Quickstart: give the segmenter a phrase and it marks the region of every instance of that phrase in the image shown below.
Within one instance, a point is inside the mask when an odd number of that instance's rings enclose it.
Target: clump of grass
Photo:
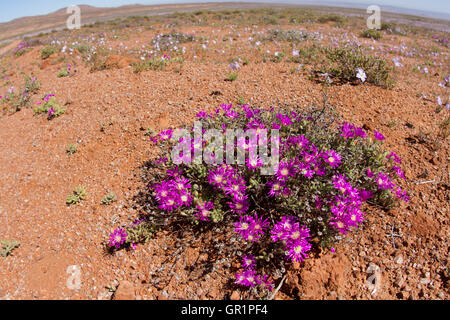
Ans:
[[[230,73],[228,77],[224,80],[232,82],[236,80],[238,76],[238,73]]]
[[[97,53],[92,54],[89,61],[90,61],[92,65],[90,71],[90,72],[101,71],[106,70],[107,67],[106,62],[106,57],[103,55],[97,52]]]
[[[298,56],[293,56],[289,57],[288,61],[290,62],[306,64],[311,64],[316,62],[322,58],[323,56],[323,51],[320,47],[316,45],[313,45],[309,47],[300,47],[298,50]]]
[[[102,204],[104,205],[108,205],[117,200],[117,198],[114,192],[109,192],[101,201]]]
[[[393,81],[390,77],[390,75],[392,68],[388,66],[387,62],[379,58],[364,54],[360,47],[354,48],[347,47],[343,48],[336,48],[328,49],[326,56],[330,64],[326,69],[326,71],[331,77],[336,78],[344,82],[350,82],[357,81],[356,70],[359,68],[363,69],[367,76],[367,82],[386,88],[391,88],[393,85]]]
[[[53,54],[59,52],[59,48],[55,46],[45,46],[41,51],[41,58],[44,60],[48,58]]]
[[[66,153],[70,155],[71,155],[77,152],[77,149],[78,145],[76,144],[70,144],[67,146]]]
[[[143,135],[148,136],[152,136],[153,134],[153,129],[150,127],[149,126],[145,134]]]
[[[192,34],[187,34],[175,31],[173,31],[170,33],[160,34],[155,37],[152,41],[154,47],[160,51],[167,51],[171,49],[178,44],[192,42],[196,39],[195,38]]]
[[[440,127],[440,134],[445,140],[450,134],[450,117],[448,117],[440,124],[439,129]]]
[[[20,242],[15,240],[9,241],[11,240],[2,240],[0,243],[1,246],[0,255],[5,258],[12,253],[12,251],[20,245]]]
[[[73,193],[68,196],[66,200],[66,204],[69,206],[77,204],[83,200],[84,200],[87,194],[87,191],[85,187],[81,186],[77,186],[74,190]]]
[[[25,91],[29,93],[37,93],[40,89],[41,85],[39,79],[38,81],[36,77],[29,76],[26,76],[25,79]]]
[[[320,23],[335,22],[339,23],[340,24],[344,22],[345,20],[346,19],[342,16],[335,14],[326,14],[328,15],[323,15],[319,17],[318,17],[317,21]]]
[[[134,73],[140,74],[142,71],[157,70],[163,70],[165,66],[169,65],[169,60],[161,58],[157,57],[159,58],[153,58],[144,62],[141,62],[133,64],[133,67]]]
[[[285,30],[271,29],[273,30],[269,30],[268,35],[263,39],[272,41],[276,40],[281,41],[285,41],[297,43],[303,41],[308,40],[311,36],[307,33],[302,31],[296,30]]]
[[[67,77],[69,74],[69,69],[68,67],[65,67],[61,68],[57,74],[57,77]]]
[[[19,93],[11,92],[6,94],[3,100],[3,103],[8,103],[9,105],[8,111],[14,113],[20,111],[21,109],[30,105],[30,96],[27,91],[22,91],[24,92],[17,94]]]
[[[376,40],[378,40],[382,38],[382,33],[378,31],[375,29],[367,29],[369,30],[365,30],[360,33],[360,36],[366,38],[370,38]]]

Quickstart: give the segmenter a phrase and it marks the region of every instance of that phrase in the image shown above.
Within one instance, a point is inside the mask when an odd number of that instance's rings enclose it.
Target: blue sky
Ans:
[[[4,0],[0,0],[0,22],[5,22],[19,17],[36,15],[49,13],[70,5],[77,4],[86,4],[103,7],[110,7],[136,3],[143,4],[185,3],[202,2],[212,2],[213,0],[131,0],[37,0],[22,0],[18,1]],[[256,2],[302,3],[314,3],[321,4],[321,2],[341,4],[346,3],[356,3],[369,5],[373,4],[389,6],[427,11],[432,11],[441,13],[450,14],[450,0],[327,0],[323,1],[301,0],[281,0],[276,1],[260,0],[255,1]],[[251,0],[240,0],[243,1],[253,1]]]

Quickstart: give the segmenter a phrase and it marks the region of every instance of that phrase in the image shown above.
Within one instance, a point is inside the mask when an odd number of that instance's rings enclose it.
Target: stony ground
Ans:
[[[383,31],[383,39],[376,40],[359,37],[361,21],[343,23],[327,22],[289,23],[284,17],[272,22],[246,23],[246,19],[234,17],[201,24],[202,15],[193,15],[193,21],[183,17],[90,26],[76,31],[64,31],[40,36],[41,43],[33,45],[21,56],[14,55],[18,41],[1,50],[0,67],[0,95],[4,96],[12,86],[20,93],[26,74],[36,77],[41,84],[39,91],[31,96],[29,106],[12,113],[7,102],[0,105],[4,109],[0,122],[0,239],[21,242],[6,258],[0,257],[0,299],[237,299],[251,297],[248,292],[232,284],[235,261],[227,257],[210,257],[205,247],[221,238],[214,231],[198,236],[189,231],[160,230],[148,243],[138,245],[136,250],[115,252],[112,256],[103,250],[110,232],[117,226],[130,223],[145,211],[135,198],[146,187],[144,163],[157,155],[146,133],[149,126],[155,132],[189,123],[200,110],[214,110],[222,103],[237,103],[243,99],[247,103],[260,105],[297,104],[305,107],[322,102],[323,85],[310,77],[315,66],[288,61],[293,49],[308,45],[339,46],[356,41],[374,55],[382,57],[393,68],[394,88],[386,89],[368,83],[331,85],[328,90],[329,101],[344,119],[368,129],[381,131],[386,137],[385,147],[400,155],[407,179],[404,186],[412,200],[389,211],[367,207],[367,220],[363,227],[342,239],[335,247],[335,252],[321,251],[300,265],[291,266],[275,299],[448,299],[449,255],[449,137],[444,132],[449,110],[437,103],[438,95],[444,103],[449,100],[444,78],[449,75],[449,48],[425,30],[402,34]],[[67,112],[49,121],[45,115],[32,114],[45,93],[52,93]],[[302,30],[315,37],[296,44],[276,39],[263,40],[272,28]],[[166,50],[157,51],[153,38],[173,30],[196,36],[194,41],[169,44]],[[161,70],[149,70],[136,73],[133,64],[163,54],[170,55],[173,62]],[[66,197],[80,184],[88,191],[85,200],[74,206],[66,206]],[[238,58],[240,67],[236,81],[224,81],[230,74],[230,60]],[[57,44],[58,51],[45,60],[41,55],[42,48]],[[100,202],[110,190],[117,194],[117,201],[108,206]],[[94,52],[101,56],[103,67],[94,69]],[[78,144],[77,151],[73,155],[66,152],[68,144]],[[89,44],[91,50],[71,49],[78,43]],[[68,77],[57,77],[58,72],[71,65]],[[276,51],[286,54],[279,63],[272,59]],[[376,287],[366,283],[375,277]],[[394,66],[393,59],[398,59],[402,66]]]

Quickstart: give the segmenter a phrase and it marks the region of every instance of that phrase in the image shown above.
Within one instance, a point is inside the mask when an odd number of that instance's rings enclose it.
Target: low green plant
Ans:
[[[376,40],[378,40],[382,38],[382,33],[378,31],[375,29],[367,29],[369,30],[365,30],[360,33],[360,36],[366,38],[370,38]]]
[[[41,57],[43,60],[47,59],[53,54],[59,52],[59,47],[53,46],[45,46],[41,51]]]
[[[61,68],[57,74],[57,77],[67,77],[69,74],[68,67],[64,67],[62,68]]]
[[[12,251],[20,245],[20,242],[15,240],[9,241],[11,240],[2,240],[0,243],[1,246],[0,255],[5,258],[12,253]]]
[[[163,70],[165,66],[169,65],[170,61],[171,60],[164,59],[159,57],[157,58],[153,58],[144,62],[134,63],[133,66],[134,73],[141,73],[142,71],[157,70]]]
[[[117,200],[116,194],[113,192],[109,192],[101,201],[102,204],[104,205],[108,205]]]
[[[83,200],[84,200],[87,194],[87,191],[85,187],[81,186],[77,186],[72,193],[72,194],[69,195],[66,200],[66,204],[69,206],[77,204]]]
[[[65,113],[66,110],[57,103],[55,98],[54,97],[47,94],[45,94],[43,99],[44,103],[34,109],[33,111],[35,115],[46,113],[48,114],[48,119],[50,120],[59,116]]]
[[[232,82],[236,80],[238,76],[238,73],[230,73],[228,77],[227,76],[226,81],[228,81]]]
[[[71,155],[77,152],[77,149],[78,145],[76,144],[70,144],[67,146],[66,153],[70,155]]]

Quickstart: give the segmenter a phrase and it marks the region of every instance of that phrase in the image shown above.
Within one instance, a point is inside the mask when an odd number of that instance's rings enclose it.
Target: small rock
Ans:
[[[403,262],[403,257],[400,255],[398,255],[394,260],[394,262],[398,264],[402,264]]]
[[[116,291],[114,295],[114,300],[135,300],[135,292],[134,287],[132,283],[128,281],[122,281]]]
[[[240,295],[238,291],[233,291],[233,292],[230,297],[231,300],[240,300]]]
[[[420,281],[421,284],[428,285],[426,284],[430,283],[430,279],[428,278],[421,278]]]

